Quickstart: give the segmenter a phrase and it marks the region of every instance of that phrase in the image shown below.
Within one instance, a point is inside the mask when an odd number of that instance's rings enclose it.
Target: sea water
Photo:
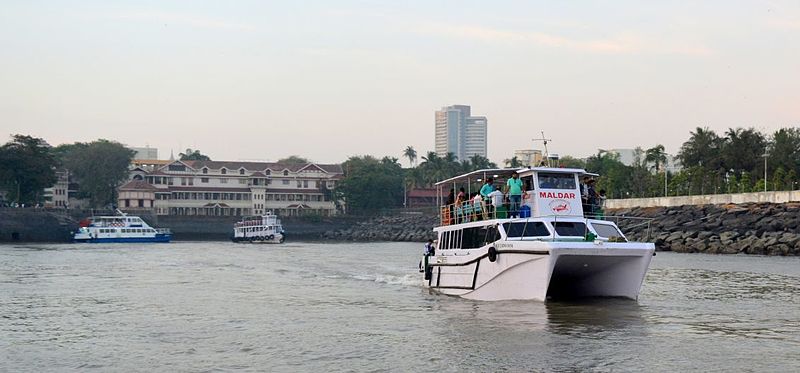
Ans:
[[[548,303],[532,301],[477,302],[435,294],[425,289],[417,266],[424,246],[417,243],[287,243],[283,245],[247,245],[222,242],[180,242],[169,244],[0,245],[0,372],[123,371],[511,371],[799,371],[800,360],[800,258],[657,253],[637,301],[614,299]]]

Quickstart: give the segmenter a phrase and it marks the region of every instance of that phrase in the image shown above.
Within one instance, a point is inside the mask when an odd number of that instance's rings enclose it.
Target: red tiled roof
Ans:
[[[328,173],[339,174],[344,173],[340,164],[318,164],[314,163],[302,164],[283,164],[272,162],[259,162],[225,161],[184,161],[194,169],[200,169],[204,167],[211,169],[218,169],[225,168],[231,170],[242,168],[252,171],[262,171],[268,169],[272,171],[282,171],[285,169],[291,172],[296,172],[311,165],[316,166]]]
[[[142,180],[133,180],[118,188],[120,190],[124,190],[147,191],[153,191],[157,190],[157,188],[146,182]]]

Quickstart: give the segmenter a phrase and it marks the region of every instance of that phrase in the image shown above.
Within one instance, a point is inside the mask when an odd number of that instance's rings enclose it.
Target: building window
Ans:
[[[285,180],[287,179],[283,180],[283,185],[289,185],[289,180]]]
[[[181,185],[185,186],[186,184],[187,186],[187,182],[186,178],[181,178]]]
[[[201,183],[207,183],[209,182],[209,178],[205,177],[204,177],[202,178],[201,179]]]
[[[309,187],[309,183],[308,180],[304,180],[303,183],[303,188],[307,188]]]
[[[224,175],[227,174],[227,170],[226,168],[222,168],[220,172]]]
[[[288,176],[289,175],[289,171],[288,170],[284,170],[283,173],[284,176]]]
[[[297,188],[300,188],[302,186],[302,182],[299,180],[297,180]]]
[[[208,174],[208,168],[204,167],[202,170],[203,175],[204,174]]]
[[[272,170],[268,169],[263,172],[267,175],[271,175],[271,171]]]
[[[225,178],[220,178],[220,183],[223,184],[227,184],[228,180]]]
[[[245,174],[245,170],[242,168],[243,169],[239,169],[239,173],[240,175],[244,175]]]
[[[247,184],[247,180],[245,179],[239,179],[239,184]]]
[[[186,171],[186,167],[180,164],[172,164],[168,166],[168,170],[171,171]]]

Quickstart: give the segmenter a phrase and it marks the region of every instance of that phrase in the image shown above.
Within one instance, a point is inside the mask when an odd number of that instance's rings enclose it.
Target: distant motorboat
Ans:
[[[434,228],[438,238],[434,255],[423,257],[425,285],[435,292],[477,300],[540,300],[587,297],[618,297],[636,299],[655,251],[654,243],[629,241],[615,223],[597,213],[593,206],[585,206],[581,198],[580,177],[596,176],[579,169],[537,167],[516,169],[491,169],[475,171],[437,183],[439,198],[443,197],[448,189],[458,190],[461,185],[474,192],[488,177],[501,182],[516,173],[525,185],[518,216],[509,217],[503,202],[494,207],[481,200],[468,199],[460,205],[443,205],[440,212],[440,225]]]
[[[98,243],[166,243],[170,242],[172,235],[171,230],[164,228],[154,228],[150,226],[138,216],[131,216],[120,212],[120,214],[115,216],[94,216],[81,221],[79,230],[73,234],[73,242]]]
[[[234,225],[233,234],[231,238],[233,242],[242,243],[271,243],[275,244],[285,242],[285,234],[280,219],[270,211],[262,215],[249,216],[245,217]]]

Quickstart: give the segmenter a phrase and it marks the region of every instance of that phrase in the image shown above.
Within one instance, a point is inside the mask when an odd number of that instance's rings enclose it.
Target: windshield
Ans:
[[[538,181],[540,188],[545,189],[575,189],[576,187],[574,174],[562,173],[538,173]]]
[[[559,236],[577,236],[584,237],[586,232],[586,227],[584,223],[580,222],[554,222],[553,225],[556,231]]]
[[[536,221],[534,222],[526,222],[504,223],[503,227],[506,233],[507,237],[511,238],[516,237],[536,237],[549,236],[550,234],[546,226],[543,222]]]

